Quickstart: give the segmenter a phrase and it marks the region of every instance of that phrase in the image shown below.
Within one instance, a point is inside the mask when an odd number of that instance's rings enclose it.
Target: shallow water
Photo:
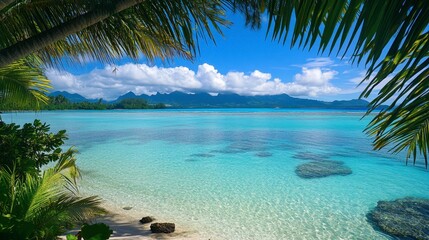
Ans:
[[[390,239],[372,228],[364,216],[381,200],[389,200],[408,196],[429,197],[429,173],[421,166],[405,166],[404,156],[393,156],[384,152],[371,151],[371,139],[361,132],[371,118],[360,119],[363,112],[294,110],[239,109],[220,110],[100,111],[74,111],[2,114],[3,120],[22,124],[36,118],[48,122],[54,131],[66,128],[70,138],[66,144],[75,146],[79,150],[78,163],[83,172],[82,191],[98,195],[118,206],[132,206],[134,210],[144,211],[141,215],[153,215],[168,219],[197,232],[201,238],[209,239]],[[311,179],[302,179],[296,175],[295,170],[298,165],[313,161],[340,160],[354,172],[350,175]]]

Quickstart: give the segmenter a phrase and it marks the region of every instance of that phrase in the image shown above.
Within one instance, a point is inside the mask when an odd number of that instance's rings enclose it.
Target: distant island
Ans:
[[[129,92],[112,101],[106,101],[102,99],[88,99],[78,94],[64,91],[56,91],[49,95],[51,99],[61,96],[72,104],[78,106],[87,105],[96,106],[106,105],[106,109],[119,108],[131,109],[148,108],[240,108],[305,108],[328,109],[347,109],[366,110],[369,104],[367,101],[358,99],[350,100],[334,101],[330,102],[292,97],[286,94],[257,96],[243,96],[231,93],[227,94],[223,93],[214,96],[207,93],[199,93],[191,94],[180,92],[175,92],[163,94],[159,93],[152,95],[137,95],[133,92]],[[51,101],[50,105],[59,104]],[[124,101],[130,104],[123,105]],[[47,107],[47,109],[56,109]],[[82,107],[77,109],[86,109]]]
[[[94,100],[95,99],[89,100],[78,94],[72,94],[65,92],[57,93],[59,94],[51,94],[49,97],[49,101],[47,105],[42,106],[42,110],[96,110],[119,109],[161,109],[166,107],[163,103],[150,104],[147,100],[139,98],[128,98],[113,102],[107,102],[102,99]]]

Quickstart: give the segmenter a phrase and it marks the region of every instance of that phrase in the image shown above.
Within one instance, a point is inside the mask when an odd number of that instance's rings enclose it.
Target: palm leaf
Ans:
[[[99,206],[101,201],[97,196],[86,197],[82,197],[77,193],[76,176],[78,178],[77,169],[73,155],[74,151],[69,150],[60,157],[60,159],[54,167],[46,169],[41,176],[28,175],[24,177],[20,177],[11,170],[0,169],[0,187],[4,192],[0,195],[0,199],[2,203],[0,207],[0,216],[10,216],[10,224],[2,224],[0,220],[0,236],[11,236],[7,233],[16,234],[11,237],[17,238],[30,239],[36,238],[45,239],[54,239],[57,235],[62,234],[73,224],[81,223],[105,211]],[[27,225],[29,231],[24,231],[20,228]],[[22,235],[16,236],[22,231]]]
[[[11,109],[18,109],[24,106],[29,107],[39,108],[41,104],[46,104],[49,98],[45,95],[51,87],[48,80],[44,75],[40,66],[35,58],[27,58],[15,62],[5,67],[0,67],[0,110],[8,108]]]
[[[429,1],[399,0],[386,1],[354,0],[343,1],[329,0],[288,1],[273,0],[255,2],[264,2],[269,16],[269,28],[268,32],[272,34],[272,38],[284,43],[290,34],[292,44],[304,48],[312,48],[318,38],[319,52],[335,52],[341,56],[350,55],[353,62],[367,66],[367,73],[361,84],[368,84],[360,97],[365,98],[375,95],[366,116],[384,104],[391,102],[388,107],[377,114],[366,129],[367,133],[375,137],[374,148],[379,149],[394,145],[389,149],[395,153],[402,151],[407,151],[407,158],[412,157],[415,162],[419,154],[423,156],[427,167],[427,156],[429,149],[427,123],[429,116],[423,113],[429,112],[429,82],[428,78],[429,54],[429,33],[428,29],[429,17]],[[376,88],[382,88],[377,93]],[[294,23],[291,16],[295,16]]]
[[[220,32],[220,27],[230,24],[224,18],[224,6],[230,6],[232,1],[204,0],[143,1],[127,0],[118,1],[114,0],[81,0],[77,1],[63,0],[37,0],[35,1],[16,1],[7,8],[0,10],[0,56],[6,58],[26,49],[31,49],[30,53],[35,52],[44,62],[58,65],[64,61],[64,55],[67,61],[78,62],[82,59],[95,59],[109,63],[120,57],[129,56],[135,59],[143,55],[151,61],[155,58],[170,59],[177,56],[191,59],[198,51],[198,43],[200,39],[207,39],[214,40],[214,32]],[[122,2],[129,2],[130,7],[115,13],[115,7]],[[99,19],[95,20],[91,18],[86,21],[80,21],[97,11]],[[57,29],[54,34],[48,35],[47,32]],[[8,53],[2,54],[8,48]],[[95,22],[90,24],[91,19]]]

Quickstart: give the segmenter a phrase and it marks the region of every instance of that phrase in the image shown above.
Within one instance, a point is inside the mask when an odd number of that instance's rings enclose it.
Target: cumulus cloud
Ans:
[[[164,68],[155,66],[148,66],[144,64],[128,64],[118,66],[107,66],[102,69],[95,69],[88,73],[78,75],[74,75],[68,72],[51,69],[47,70],[46,75],[51,80],[55,90],[67,91],[80,94],[88,98],[95,98],[114,99],[123,94],[130,91],[139,94],[169,93],[174,91],[191,92],[208,92],[212,94],[223,93],[236,93],[242,95],[265,95],[288,94],[292,96],[311,97],[337,93],[341,90],[330,83],[338,72],[332,70],[309,66],[301,68],[301,73],[297,73],[291,81],[285,82],[277,78],[273,78],[271,74],[256,70],[248,74],[236,71],[231,71],[225,74],[220,73],[214,66],[206,63],[198,66],[197,72],[185,67]]]
[[[311,68],[311,69],[303,67],[302,72],[295,75],[295,83],[301,86],[300,90],[303,91],[301,94],[307,93],[308,95],[313,97],[317,96],[321,94],[335,94],[340,92],[340,89],[335,87],[330,84],[330,80],[333,79],[337,72],[333,70],[323,70],[320,68]]]

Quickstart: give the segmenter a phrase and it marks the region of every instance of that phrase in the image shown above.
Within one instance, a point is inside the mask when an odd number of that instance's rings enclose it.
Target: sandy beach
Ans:
[[[186,227],[176,223],[170,219],[163,219],[159,217],[153,216],[156,220],[151,223],[160,222],[172,222],[176,224],[176,229],[174,233],[166,234],[156,234],[151,232],[150,227],[150,223],[142,224],[138,221],[144,216],[137,217],[139,209],[132,208],[128,210],[113,205],[105,202],[102,206],[109,211],[107,214],[94,220],[93,223],[99,223],[101,222],[106,224],[114,231],[110,238],[111,239],[123,239],[138,240],[161,239],[188,239],[193,240],[200,239],[198,240],[204,239],[197,231],[188,229]],[[67,233],[76,234],[78,230],[76,229]],[[66,239],[66,236],[61,236],[60,239]]]

